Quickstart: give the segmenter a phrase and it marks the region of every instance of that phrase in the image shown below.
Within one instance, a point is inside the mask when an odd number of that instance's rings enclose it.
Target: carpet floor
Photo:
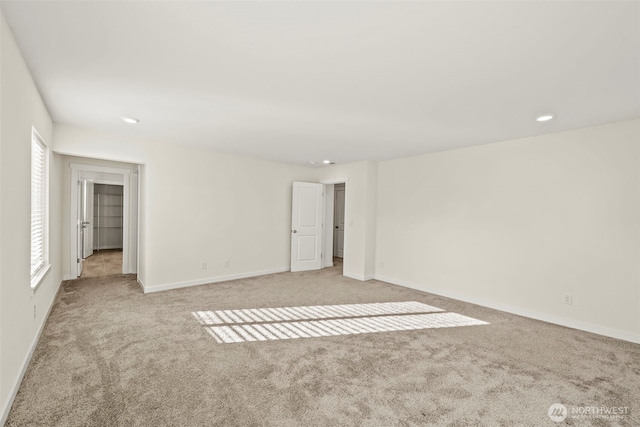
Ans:
[[[94,251],[93,255],[85,259],[82,273],[80,277],[83,278],[107,276],[122,273],[122,257],[123,253],[121,249],[111,249],[107,250]]]
[[[582,332],[376,281],[360,282],[342,276],[340,267],[315,272],[285,273],[144,295],[131,275],[79,279],[63,283],[5,425],[10,426],[470,426],[541,426],[565,425],[588,426],[640,426],[640,345]],[[489,324],[289,339],[270,339],[229,343],[219,341],[193,313],[227,310],[395,302],[412,301],[478,320]],[[547,412],[554,403],[564,404],[569,415],[559,424],[551,420]],[[583,413],[591,407],[619,408],[615,419]]]

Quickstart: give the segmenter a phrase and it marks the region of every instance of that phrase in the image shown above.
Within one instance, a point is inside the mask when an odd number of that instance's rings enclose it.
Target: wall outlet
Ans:
[[[384,266],[384,262],[382,261],[380,261],[379,265],[382,269]]]
[[[204,270],[208,268],[207,266],[207,262],[205,261],[204,260],[201,264],[201,269],[203,269]]]
[[[572,295],[570,294],[563,294],[562,299],[563,304],[572,305]]]
[[[223,267],[229,267],[229,260],[227,259],[226,258],[223,262]]]

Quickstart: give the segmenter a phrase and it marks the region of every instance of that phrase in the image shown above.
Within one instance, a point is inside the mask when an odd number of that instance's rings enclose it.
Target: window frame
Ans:
[[[49,260],[49,167],[50,149],[44,140],[33,126],[32,127],[30,147],[31,153],[30,157],[31,161],[30,172],[30,265],[30,283],[32,291],[35,291],[42,282],[51,267]],[[33,222],[34,210],[34,201],[38,202],[38,207],[42,208],[42,241],[41,245],[42,255],[42,260],[34,271],[31,271],[31,263],[34,253],[34,226]],[[40,173],[41,178],[38,183],[43,193],[38,197],[34,197],[34,185],[37,178],[34,162],[35,150],[37,149],[42,150],[43,160],[42,169]]]

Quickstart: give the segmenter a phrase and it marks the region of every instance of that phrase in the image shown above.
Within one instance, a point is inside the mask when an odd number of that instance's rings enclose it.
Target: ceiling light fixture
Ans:
[[[329,160],[323,160],[323,163],[326,164],[331,164],[331,161]]]
[[[550,114],[544,114],[546,115],[541,115],[536,118],[536,121],[541,122],[545,122],[550,120],[554,118],[554,116]]]
[[[308,163],[312,165],[315,165],[317,163],[314,161],[309,161]]]
[[[121,117],[121,119],[125,122],[129,124],[136,124],[140,122],[140,120],[138,119],[126,116]]]

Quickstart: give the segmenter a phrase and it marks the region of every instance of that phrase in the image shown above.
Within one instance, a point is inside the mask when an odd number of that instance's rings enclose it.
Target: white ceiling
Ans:
[[[293,163],[327,159],[342,163],[364,159],[379,160],[483,144],[640,117],[640,3],[603,1],[329,2],[43,1],[2,1],[2,8],[55,122],[183,144],[208,146],[216,150]],[[541,124],[534,120],[538,113],[556,113],[556,120]],[[138,125],[127,125],[118,118],[124,114],[142,119]]]

